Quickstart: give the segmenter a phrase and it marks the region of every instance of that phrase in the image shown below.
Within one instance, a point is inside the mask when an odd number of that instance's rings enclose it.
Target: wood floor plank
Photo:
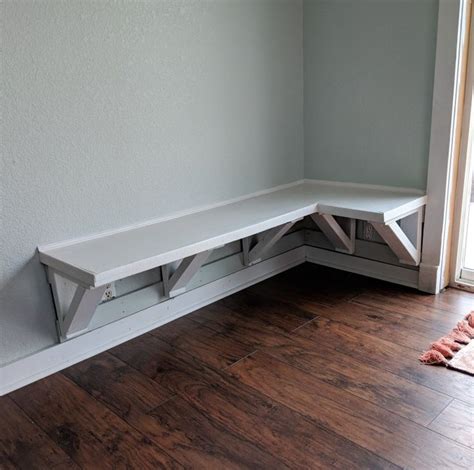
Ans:
[[[464,315],[462,315],[431,307],[420,302],[411,302],[407,304],[407,300],[396,296],[389,296],[381,294],[377,292],[363,293],[351,300],[351,302],[364,305],[384,311],[388,310],[397,313],[414,317],[429,323],[429,327],[439,331],[440,335],[444,335],[451,331],[456,325],[458,321],[462,320]]]
[[[96,469],[144,468],[179,468],[178,463],[151,443],[149,439],[138,432],[63,375],[57,374],[16,391],[10,396],[37,425],[82,468]]]
[[[474,460],[474,453],[460,445],[408,420],[404,419],[368,403],[363,407],[359,399],[348,399],[349,393],[342,402],[337,401],[336,387],[329,387],[311,375],[261,352],[257,352],[230,368],[229,372],[244,383],[258,390],[282,404],[310,417],[317,422],[379,455],[404,468],[411,468],[432,470],[434,468],[461,468],[470,469]],[[393,433],[393,429],[397,429],[398,433]]]
[[[258,317],[248,317],[237,311],[228,308],[221,305],[217,305],[211,309],[202,309],[199,311],[200,321],[207,327],[226,336],[231,339],[247,345],[252,349],[256,349],[265,346],[277,344],[282,341],[285,342],[287,337],[287,333],[277,325],[263,321]]]
[[[472,292],[468,292],[450,287],[447,287],[442,293],[435,296],[423,296],[426,303],[428,304],[433,303],[437,303],[444,309],[451,312],[468,313],[474,309],[474,296]]]
[[[185,401],[150,378],[142,374],[110,354],[105,354],[86,361],[65,371],[66,375],[82,388],[110,408],[132,426],[187,468],[225,469],[252,468],[287,468],[282,462],[242,437],[235,435],[194,408]]]
[[[238,312],[247,318],[252,319],[256,319],[280,328],[285,331],[290,332],[304,324],[315,317],[313,313],[295,307],[289,310],[286,305],[279,301],[256,294],[245,290],[231,296],[223,299],[213,305],[217,307],[222,305],[234,311]]]
[[[453,400],[453,402],[432,422],[429,427],[434,430],[471,448],[474,449],[474,411],[473,407],[457,400]],[[474,387],[472,391],[474,392]]]
[[[461,316],[465,315],[474,309],[474,294],[452,288],[448,288],[441,293],[436,295],[426,294],[413,289],[405,288],[396,289],[393,285],[388,284],[383,286],[377,286],[375,290],[383,295],[403,300],[409,305],[415,303],[420,304],[443,311],[450,315]]]
[[[150,334],[164,340],[168,343],[181,348],[187,351],[208,365],[218,368],[224,368],[239,360],[254,351],[253,347],[232,338],[227,335],[209,328],[204,325],[198,325],[194,322],[194,327],[190,328],[179,328],[178,334],[172,334],[166,329],[159,328],[150,332]]]
[[[385,370],[380,369],[358,360],[354,360],[353,355],[347,355],[338,351],[325,343],[315,343],[304,338],[293,337],[285,344],[279,344],[261,349],[273,356],[283,360],[287,363],[307,372],[328,384],[335,386],[340,391],[346,392],[420,424],[427,425],[452,401],[452,397],[433,390],[424,386],[403,378]]]
[[[195,314],[194,312],[190,314],[179,318],[173,321],[161,326],[149,333],[154,333],[155,335],[159,335],[160,338],[168,342],[172,342],[177,338],[184,336],[194,336],[194,332],[199,326],[196,321],[193,321]]]
[[[181,397],[177,397],[157,408],[149,414],[148,425],[143,427],[151,438],[170,453],[184,465],[189,468],[218,469],[226,468],[271,469],[289,468],[282,461],[268,453],[259,442],[252,443],[244,436],[232,432],[216,421],[210,418],[208,414],[197,409]]]
[[[6,456],[0,456],[0,468],[3,470],[16,470],[19,468],[33,468],[29,466],[23,467],[17,466]]]
[[[8,397],[1,397],[0,402],[0,469],[6,469],[11,468],[28,470],[36,468],[67,468],[74,469],[79,468],[64,451],[53,442],[39,427],[35,425],[13,401]]]
[[[155,380],[174,393],[185,387],[189,384],[199,383],[206,384],[211,384],[221,379],[216,371],[190,355],[188,361],[178,361],[175,357],[175,353],[180,351],[176,347],[150,334],[146,334],[117,346],[109,351],[110,353],[150,378]],[[164,376],[167,380],[158,380]]]
[[[174,394],[148,377],[136,371],[114,356],[106,352],[75,365],[63,371],[65,375],[94,397],[103,402],[117,414],[122,417],[135,414],[146,413],[154,409],[167,400],[174,396]]]
[[[442,333],[423,320],[394,312],[371,307],[350,302],[322,309],[317,305],[316,309],[319,315],[328,319],[345,324],[353,328],[403,346],[411,348],[421,352],[425,350],[428,345],[440,337]],[[298,299],[296,303],[298,306]]]
[[[240,315],[227,311],[220,307],[218,316],[202,314],[213,319],[205,324],[218,331],[231,340],[249,344],[249,349],[261,349],[307,370],[317,373],[319,378],[361,398],[382,406],[389,410],[422,424],[428,424],[451,401],[451,397],[396,375],[388,371],[354,360],[353,354],[344,354],[331,347],[332,340],[317,342],[307,340],[300,335],[290,335],[278,329],[267,330],[254,319],[248,321]]]
[[[230,431],[257,444],[292,468],[392,468],[393,465],[347,440],[312,423],[299,414],[266,398],[257,392],[230,378],[225,373],[207,367],[197,359],[183,351],[168,344],[155,337],[147,336],[114,348],[113,353],[129,364],[178,394],[190,404]]]
[[[337,270],[316,265],[305,264],[276,276],[272,277],[265,281],[248,289],[249,291],[262,294],[266,292],[272,292],[280,301],[287,301],[288,297],[298,296],[300,299],[318,303],[328,306],[337,305],[342,302],[345,302],[366,291],[367,287],[379,282],[373,279],[367,278],[348,272]]]
[[[327,344],[336,349],[359,360],[388,371],[412,381],[463,401],[474,406],[474,395],[472,391],[472,377],[449,370],[444,367],[429,367],[420,363],[418,359],[420,353],[414,350],[391,342],[350,327],[342,323],[330,321],[326,319],[317,319],[297,330],[296,334],[303,336],[313,341],[317,344]]]

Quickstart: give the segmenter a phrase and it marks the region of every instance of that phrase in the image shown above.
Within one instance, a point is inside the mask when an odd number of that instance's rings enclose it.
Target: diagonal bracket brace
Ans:
[[[353,254],[355,251],[355,245],[356,223],[355,219],[347,219],[349,225],[346,233],[344,229],[332,215],[315,213],[311,215],[312,219],[338,252]]]
[[[252,265],[260,261],[265,253],[279,241],[298,221],[303,220],[300,218],[269,230],[265,232],[259,241],[251,248],[250,247],[249,238],[243,239],[242,245],[243,249],[243,256],[244,264],[248,266]]]
[[[66,288],[66,284],[62,282],[59,275],[53,270],[49,268],[48,277],[52,288],[58,320],[57,321],[60,338],[61,342],[67,340],[87,330],[91,320],[107,288],[107,285],[100,286],[95,288],[90,288],[67,281],[69,289]],[[67,300],[68,295],[67,290],[72,297]]]
[[[174,273],[169,278],[168,267],[162,268],[164,295],[168,297],[174,297],[186,291],[186,286],[208,258],[212,251],[212,249],[188,257],[183,259]]]
[[[421,235],[422,229],[423,209],[421,208],[415,212],[410,214],[400,221],[400,224],[395,220],[386,224],[371,222],[374,228],[395,254],[401,263],[414,266],[418,266],[421,258]]]

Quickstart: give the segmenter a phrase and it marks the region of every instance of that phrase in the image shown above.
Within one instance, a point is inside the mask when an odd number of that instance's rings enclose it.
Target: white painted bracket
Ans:
[[[186,291],[186,286],[208,258],[212,251],[213,250],[208,250],[188,257],[183,259],[174,273],[169,277],[169,269],[167,266],[162,267],[163,287],[165,296],[174,297]]]
[[[421,258],[421,240],[422,236],[423,208],[419,208],[418,210],[406,216],[398,221],[394,220],[385,224],[372,222],[374,228],[395,254],[401,263],[409,265],[418,266]]]
[[[347,219],[348,223],[348,226],[345,231],[344,229],[332,215],[315,213],[311,215],[312,219],[338,252],[353,254],[355,251],[356,219]]]
[[[269,230],[263,234],[260,240],[250,249],[250,239],[246,238],[242,240],[243,260],[245,265],[249,266],[261,261],[263,255],[272,247],[292,228],[294,224],[303,219],[301,218],[295,220]]]
[[[250,245],[251,237],[246,237],[242,239],[241,243],[242,243],[243,263],[246,267],[250,265],[249,257]]]
[[[107,284],[96,288],[89,288],[72,282],[64,278],[51,268],[48,268],[48,276],[52,289],[57,315],[57,319],[58,329],[61,341],[67,340],[87,330],[90,322],[107,288]]]

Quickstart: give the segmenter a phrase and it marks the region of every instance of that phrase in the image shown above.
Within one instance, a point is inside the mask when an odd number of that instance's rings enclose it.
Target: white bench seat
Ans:
[[[39,248],[40,259],[51,271],[77,283],[79,292],[70,306],[80,311],[82,307],[95,308],[103,293],[102,288],[107,284],[184,258],[188,265],[182,263],[182,272],[174,275],[181,278],[181,284],[199,268],[207,257],[206,253],[215,248],[268,230],[270,235],[259,249],[276,242],[295,222],[306,216],[313,216],[323,232],[337,245],[339,239],[341,251],[345,248],[350,252],[348,245],[355,234],[344,233],[332,217],[339,216],[371,222],[395,252],[398,237],[396,221],[413,213],[420,213],[426,202],[426,196],[415,191],[411,191],[324,182],[305,182],[300,184],[213,208],[86,240],[60,246]],[[61,329],[65,337],[78,331],[91,319],[86,316],[85,321],[75,327],[71,323],[71,317]],[[88,296],[90,303],[83,304]],[[70,311],[69,316],[78,314]],[[175,284],[175,293],[179,290]],[[49,279],[54,284],[53,276]]]

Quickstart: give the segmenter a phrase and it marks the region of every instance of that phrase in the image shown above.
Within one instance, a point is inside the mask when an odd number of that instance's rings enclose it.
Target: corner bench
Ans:
[[[62,342],[86,331],[109,283],[161,266],[165,295],[171,298],[185,292],[187,284],[208,258],[212,250],[234,241],[242,240],[243,264],[248,265],[258,263],[267,251],[298,221],[307,216],[312,218],[337,251],[353,254],[355,245],[355,219],[369,222],[392,250],[403,264],[416,265],[420,263],[421,231],[426,196],[415,191],[341,183],[306,181],[295,185],[175,218],[171,218],[77,242],[38,248],[41,262],[46,266],[58,317],[58,329]],[[71,294],[65,293],[61,277],[73,282],[76,290]],[[180,264],[173,272],[168,265],[180,260]],[[258,241],[252,243],[251,237],[261,233]]]

